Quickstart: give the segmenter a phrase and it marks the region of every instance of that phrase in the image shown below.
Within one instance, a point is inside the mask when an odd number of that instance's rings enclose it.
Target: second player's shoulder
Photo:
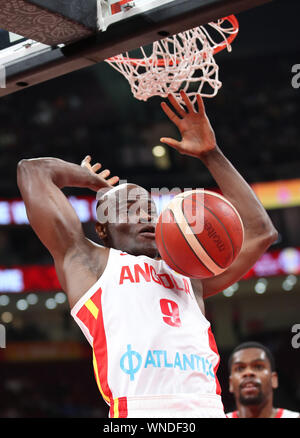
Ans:
[[[229,412],[225,414],[226,416],[226,418],[238,418],[237,411],[231,411],[233,412]]]
[[[290,410],[282,408],[278,408],[277,411],[275,418],[300,418],[300,412]]]

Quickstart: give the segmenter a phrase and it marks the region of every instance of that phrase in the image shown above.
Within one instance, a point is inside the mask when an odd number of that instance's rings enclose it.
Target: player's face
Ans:
[[[234,394],[236,401],[245,406],[256,405],[263,405],[269,397],[272,397],[273,391],[278,385],[277,374],[271,371],[270,363],[264,351],[258,348],[248,348],[234,353],[231,369],[230,382],[230,386],[229,390]]]
[[[144,189],[138,186],[132,184],[123,188],[116,192],[116,196],[112,195],[107,204],[110,209],[113,213],[105,227],[106,237],[104,240],[106,246],[115,248],[129,253],[135,255],[146,255],[153,258],[157,256],[157,249],[155,239],[155,226],[157,219],[157,211],[154,203],[149,193]]]

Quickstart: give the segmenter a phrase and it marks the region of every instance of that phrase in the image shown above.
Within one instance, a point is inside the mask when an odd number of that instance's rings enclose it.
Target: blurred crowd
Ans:
[[[162,170],[156,168],[151,152],[152,147],[159,141],[160,136],[177,135],[159,107],[160,98],[154,97],[143,103],[133,98],[126,80],[104,63],[95,67],[70,74],[0,99],[0,197],[13,197],[19,195],[16,183],[16,166],[19,159],[43,156],[53,156],[77,163],[88,153],[111,169],[113,173],[149,187],[158,186],[189,183],[211,185],[213,181],[207,171],[199,172],[196,160],[181,156],[170,150],[170,166]],[[298,90],[292,87],[291,57],[270,56],[235,60],[228,58],[228,54],[220,62],[220,78],[224,85],[214,99],[206,99],[207,112],[215,131],[219,145],[246,178],[250,182],[298,177],[299,157],[298,153],[299,133],[298,117],[299,105]]]
[[[1,397],[0,402],[0,418],[96,418],[107,417],[107,408],[99,392],[92,373],[91,361],[78,360],[80,361],[51,362],[23,363],[21,368],[19,364],[0,365],[2,378],[0,384]]]

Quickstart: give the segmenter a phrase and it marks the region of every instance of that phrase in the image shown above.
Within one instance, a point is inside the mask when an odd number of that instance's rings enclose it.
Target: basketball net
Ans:
[[[136,99],[146,101],[153,96],[167,97],[171,93],[181,100],[179,92],[182,88],[193,103],[197,100],[195,95],[199,94],[204,97],[214,97],[222,85],[219,79],[219,67],[214,58],[215,54],[226,48],[230,53],[232,41],[236,38],[240,26],[235,16],[231,15],[203,26],[197,27],[173,36],[169,36],[161,40],[154,42],[147,55],[148,48],[141,47],[135,51],[136,56],[132,57],[128,52],[104,60],[128,80],[133,94]]]

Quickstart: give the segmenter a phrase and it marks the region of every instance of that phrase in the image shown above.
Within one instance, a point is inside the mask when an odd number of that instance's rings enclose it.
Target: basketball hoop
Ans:
[[[214,97],[223,84],[219,80],[219,67],[214,58],[216,54],[225,49],[231,52],[231,44],[237,36],[239,29],[239,24],[235,16],[232,15],[210,23],[154,42],[152,48],[152,53],[146,54],[146,48],[140,47],[138,56],[132,57],[128,52],[104,60],[128,79],[134,98],[145,101],[149,98],[156,95],[166,98],[171,92],[181,99],[179,92],[182,88],[194,103],[197,93],[204,97]]]

